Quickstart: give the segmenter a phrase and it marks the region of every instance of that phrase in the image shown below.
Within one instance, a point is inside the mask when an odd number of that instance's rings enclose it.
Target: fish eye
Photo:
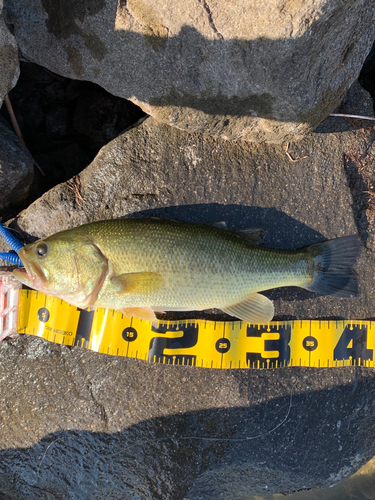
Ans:
[[[43,257],[47,254],[48,250],[47,244],[43,243],[41,243],[37,245],[36,250],[37,255],[42,258]]]

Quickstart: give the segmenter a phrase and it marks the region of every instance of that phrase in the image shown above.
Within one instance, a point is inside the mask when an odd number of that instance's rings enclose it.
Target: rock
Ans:
[[[0,117],[0,190],[1,194],[0,199],[0,212],[10,206],[17,207],[27,198],[34,175],[34,163],[32,157],[13,131],[9,128],[7,123]]]
[[[0,0],[0,108],[6,94],[14,87],[17,81],[19,74],[18,50],[15,38],[9,31],[1,15],[3,7],[3,1]]]
[[[373,100],[369,92],[363,88],[357,79],[350,87],[339,106],[334,111],[335,115],[337,113],[342,115],[339,119],[331,117],[326,120],[314,130],[317,132],[321,132],[325,133],[332,132],[338,132],[351,131],[355,129],[367,128],[375,122],[352,117],[347,115],[363,116],[373,118],[374,116]]]
[[[50,344],[38,338],[22,338],[1,343],[0,434],[3,449],[0,453],[0,490],[5,498],[62,499],[104,498],[108,499],[203,500],[229,499],[318,486],[322,487],[338,482],[375,453],[372,441],[368,437],[374,430],[375,383],[373,370],[353,368],[322,370],[291,368],[268,370],[238,370],[226,371],[155,365]],[[208,440],[201,437],[224,437],[223,441]]]
[[[369,462],[362,467],[353,475],[334,486],[326,489],[318,488],[314,488],[307,491],[302,491],[288,495],[271,495],[253,496],[253,495],[241,497],[239,500],[315,500],[319,497],[319,500],[351,500],[354,498],[363,499],[367,499],[373,496],[374,487],[373,480],[375,469],[375,457]]]
[[[243,142],[234,143],[197,134],[187,134],[149,118],[139,126],[120,136],[103,148],[90,166],[68,184],[61,184],[47,193],[18,216],[17,223],[20,229],[34,236],[45,237],[61,230],[95,220],[114,218],[130,214],[159,216],[200,222],[225,220],[230,227],[260,227],[266,230],[265,245],[279,248],[296,248],[319,241],[357,232],[355,215],[360,217],[359,211],[353,212],[348,175],[344,167],[344,158],[348,160],[353,151],[361,155],[367,153],[371,162],[372,129],[333,134],[313,134],[286,149],[282,146],[251,146]],[[370,254],[364,251],[360,267],[362,298],[342,300],[314,295],[304,291],[269,292],[275,302],[277,318],[372,317],[374,292],[372,284],[372,274],[368,270]],[[371,232],[362,224],[362,235],[365,240],[371,240]]]
[[[0,452],[0,492],[18,498],[116,498],[168,500],[226,500],[253,495],[271,494],[332,485],[349,475],[375,455],[375,447],[370,437],[375,430],[375,378],[373,369],[351,367],[332,369],[283,368],[270,370],[217,370],[149,364],[140,360],[123,359],[51,344],[39,339],[22,337],[0,344],[0,413],[0,437],[4,450]],[[354,151],[363,159],[371,152],[375,138],[372,127],[333,133],[314,133],[288,146],[260,145],[239,141],[235,143],[199,134],[185,133],[149,118],[109,143],[79,176],[52,189],[19,215],[14,224],[30,236],[44,236],[89,221],[122,216],[154,215],[200,222],[226,220],[230,227],[264,227],[266,243],[270,247],[293,248],[360,231],[365,244],[358,268],[361,282],[362,297],[351,300],[322,297],[297,289],[280,289],[267,294],[275,301],[276,318],[373,318],[374,288],[374,225],[361,226],[361,217],[367,217],[368,204],[357,210],[351,197],[361,194],[353,188],[348,156]],[[342,119],[328,119],[340,128]]]
[[[189,1],[178,4],[172,1],[129,0],[106,4],[103,0],[84,2],[65,2],[58,6],[49,0],[35,0],[31,3],[24,0],[6,0],[7,19],[12,25],[22,52],[28,59],[66,76],[98,83],[111,93],[131,100],[159,120],[182,129],[232,139],[277,143],[301,136],[316,127],[339,103],[346,90],[357,77],[375,36],[375,13],[371,0],[308,0],[269,1],[256,4],[245,0],[230,2]]]
[[[351,86],[348,91],[340,107],[339,112],[350,114],[359,115],[369,117],[374,117],[374,110],[373,101],[370,95],[360,84],[357,79]]]

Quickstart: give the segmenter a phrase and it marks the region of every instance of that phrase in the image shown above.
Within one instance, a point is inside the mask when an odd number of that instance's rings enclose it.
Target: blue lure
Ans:
[[[18,252],[24,245],[11,231],[0,222],[0,234],[7,243],[12,247],[15,252]],[[0,258],[12,264],[16,265],[23,266],[22,262],[17,253],[11,252],[0,252]]]

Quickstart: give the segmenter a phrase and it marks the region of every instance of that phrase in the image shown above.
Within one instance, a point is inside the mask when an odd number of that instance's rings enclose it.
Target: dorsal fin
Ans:
[[[248,228],[244,229],[238,230],[235,232],[238,234],[249,242],[250,244],[255,245],[260,245],[263,243],[264,235],[264,230],[259,228]]]
[[[239,235],[248,241],[251,245],[259,245],[263,243],[264,235],[264,230],[259,228],[247,228],[238,230],[230,228],[228,228],[226,221],[216,221],[214,222],[207,222],[206,225],[207,225],[223,229],[226,229]]]
[[[227,229],[227,223],[224,221],[217,221],[213,222],[207,222],[206,225],[207,225],[224,229]]]

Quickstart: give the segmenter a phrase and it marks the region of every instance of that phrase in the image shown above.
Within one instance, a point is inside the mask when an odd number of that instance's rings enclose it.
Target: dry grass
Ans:
[[[69,189],[73,191],[75,198],[75,202],[76,206],[80,207],[84,204],[84,200],[81,194],[81,185],[80,180],[78,175],[75,175],[72,180],[67,181],[66,184]]]

